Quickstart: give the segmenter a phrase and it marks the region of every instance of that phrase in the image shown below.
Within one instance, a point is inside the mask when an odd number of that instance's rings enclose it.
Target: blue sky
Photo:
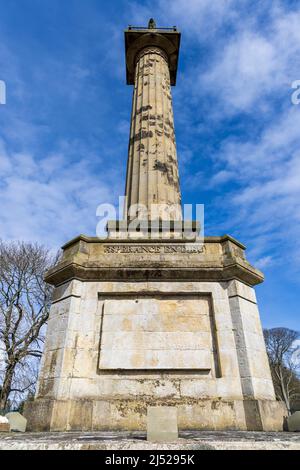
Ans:
[[[95,213],[97,205],[103,202],[116,203],[124,188],[132,90],[125,82],[123,31],[128,25],[146,25],[152,15],[160,26],[176,26],[182,31],[182,36],[177,87],[172,88],[179,164],[183,202],[205,204],[205,235],[230,234],[246,244],[248,260],[265,272],[266,281],[256,289],[263,323],[266,327],[281,326],[299,329],[300,191],[300,107],[291,103],[292,81],[300,79],[300,3],[291,1],[154,0],[150,1],[50,0],[0,0],[0,79],[7,83],[7,104],[0,106],[0,235],[4,240],[15,239],[35,240],[55,248],[80,233],[94,235],[97,221]]]

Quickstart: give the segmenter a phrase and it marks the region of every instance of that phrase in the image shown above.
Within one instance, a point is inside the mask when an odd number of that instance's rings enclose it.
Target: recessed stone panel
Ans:
[[[212,368],[213,355],[212,337],[210,329],[210,320],[209,297],[196,295],[186,296],[164,294],[155,296],[141,296],[133,298],[113,298],[104,300],[103,305],[99,365],[99,369],[144,370],[176,369],[193,370],[208,370]]]

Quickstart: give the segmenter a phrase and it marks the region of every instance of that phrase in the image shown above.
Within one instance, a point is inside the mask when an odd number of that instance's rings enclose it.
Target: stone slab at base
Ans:
[[[175,407],[159,406],[161,407],[147,407],[147,441],[167,442],[172,441],[178,439],[178,425],[177,408]]]
[[[10,432],[10,427],[9,423],[0,423],[0,432]]]
[[[0,432],[10,432],[10,424],[7,418],[3,416],[0,415]]]
[[[276,401],[255,294],[252,286],[262,281],[262,275],[246,261],[243,245],[229,237],[205,238],[203,244],[169,240],[142,240],[138,242],[95,239],[80,237],[65,246],[63,260],[47,274],[47,281],[55,284],[35,403],[29,403],[25,411],[29,430],[81,430],[146,430],[147,406],[169,406],[178,408],[178,429],[199,429],[282,430],[284,410]]]
[[[72,400],[66,401],[39,399],[27,403],[24,410],[24,415],[28,418],[27,431],[40,431],[113,430],[147,430],[147,406],[169,406],[177,407],[178,413],[178,430],[231,430],[272,431],[282,431],[284,419],[286,413],[283,405],[279,402],[268,400],[236,400],[200,399],[196,400],[192,399],[138,400]]]
[[[10,412],[6,414],[6,418],[8,419],[10,426],[11,431],[24,432],[26,431],[27,421],[19,412]]]
[[[147,441],[145,433],[141,432],[118,432],[98,431],[94,432],[70,432],[24,433],[0,434],[0,450],[124,450],[228,450],[300,450],[300,433],[278,432],[222,431],[184,431],[179,433],[179,438],[176,442],[160,443]]]
[[[289,431],[292,432],[300,431],[300,411],[297,411],[287,418],[287,426]]]

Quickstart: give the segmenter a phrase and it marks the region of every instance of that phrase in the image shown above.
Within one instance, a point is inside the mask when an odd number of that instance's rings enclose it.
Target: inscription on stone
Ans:
[[[172,253],[180,253],[184,254],[197,253],[203,253],[205,250],[205,246],[202,244],[195,244],[194,246],[176,245],[104,245],[104,252],[107,253],[154,253],[152,254],[165,253],[167,254]]]

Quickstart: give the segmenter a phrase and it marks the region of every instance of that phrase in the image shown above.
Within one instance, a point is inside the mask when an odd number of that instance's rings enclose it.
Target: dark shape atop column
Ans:
[[[126,65],[126,79],[128,85],[134,85],[134,76],[136,57],[140,50],[149,46],[155,46],[160,48],[167,54],[170,73],[170,79],[171,85],[176,85],[176,80],[181,33],[177,30],[176,26],[169,28],[158,28],[154,20],[151,18],[147,27],[142,27],[128,26],[128,28],[125,32],[125,43]]]
[[[149,29],[156,29],[156,23],[154,19],[152,17],[149,21],[148,26]]]

